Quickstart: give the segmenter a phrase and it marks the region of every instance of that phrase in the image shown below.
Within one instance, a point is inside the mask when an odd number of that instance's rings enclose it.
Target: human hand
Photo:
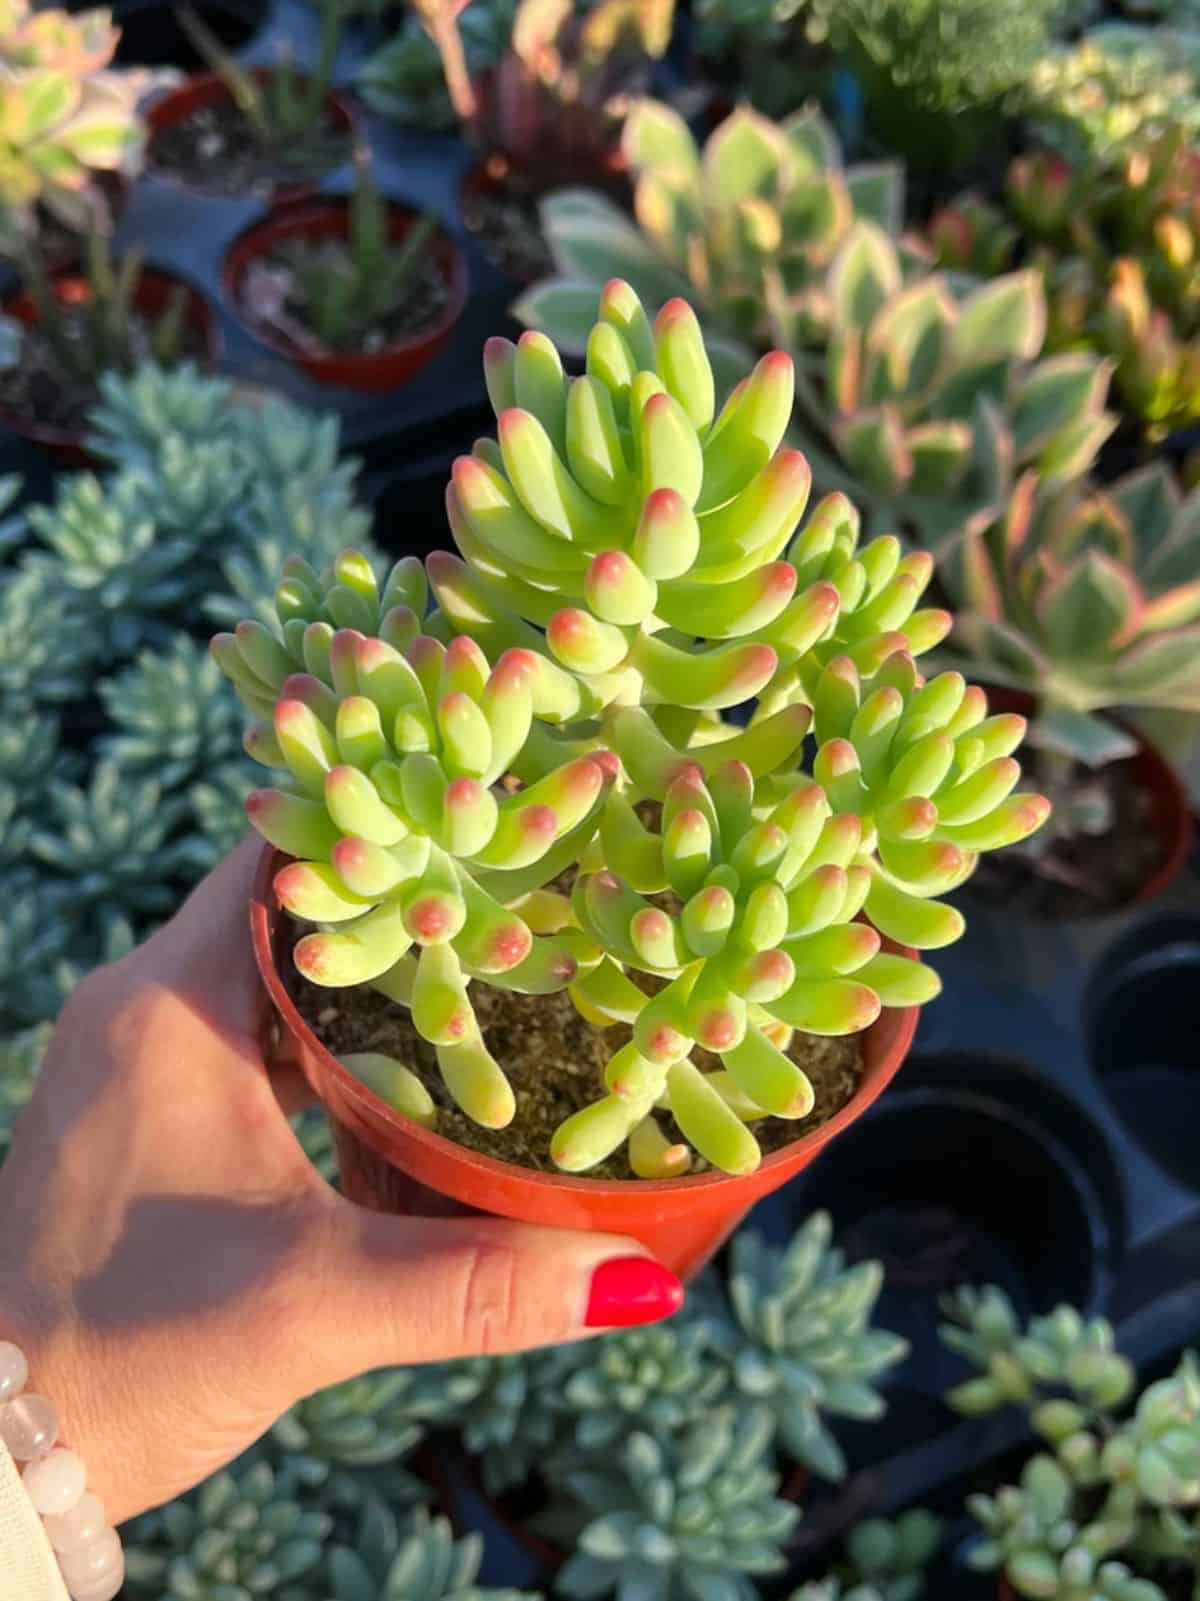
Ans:
[[[173,1498],[235,1458],[301,1397],[374,1367],[518,1350],[669,1315],[683,1298],[678,1281],[630,1240],[479,1218],[435,1220],[383,1216],[359,1209],[327,1186],[305,1157],[286,1119],[300,1088],[294,1074],[265,1072],[259,1047],[267,1006],[249,947],[247,904],[258,845],[248,842],[199,887],[174,920],[128,958],[87,977],[62,1013],[36,1088],[0,1177],[0,1338],[14,1341],[28,1356],[31,1388],[56,1403],[66,1443],[85,1459],[93,1489],[114,1523]]]

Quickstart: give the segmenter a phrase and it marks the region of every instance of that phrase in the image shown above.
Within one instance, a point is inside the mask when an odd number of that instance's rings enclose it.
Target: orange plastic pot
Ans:
[[[245,280],[251,265],[287,241],[349,237],[349,207],[343,199],[318,199],[274,207],[266,219],[239,236],[228,253],[224,270],[225,289],[246,327],[259,341],[303,370],[318,383],[370,393],[395,390],[416,376],[443,350],[463,312],[467,293],[467,267],[462,251],[444,231],[438,233],[431,247],[447,287],[447,303],[438,321],[430,328],[373,353],[346,354],[302,349],[276,330],[264,326],[245,304]],[[400,244],[419,216],[407,206],[389,206],[389,232],[392,242]]]
[[[917,1008],[886,1010],[863,1036],[865,1071],[856,1095],[827,1124],[766,1157],[756,1172],[738,1177],[714,1173],[663,1181],[617,1181],[535,1172],[471,1151],[408,1120],[377,1098],[323,1046],[299,1013],[280,974],[277,958],[285,919],[274,898],[273,880],[288,858],[266,846],[259,861],[250,908],[252,939],[260,972],[279,1016],[281,1058],[295,1061],[332,1119],[344,1192],[354,1201],[381,1212],[428,1216],[486,1213],[538,1224],[615,1233],[636,1239],[684,1280],[694,1275],[709,1259],[757,1201],[796,1175],[875,1101],[897,1073],[911,1045],[917,1024]]]
[[[201,185],[154,165],[155,142],[163,133],[201,110],[218,103],[233,101],[229,87],[217,73],[206,73],[191,78],[153,103],[145,114],[147,135],[146,164],[152,175],[196,194],[210,193]],[[326,98],[327,118],[334,132],[352,140],[356,127],[354,114],[348,102],[332,91]],[[280,201],[300,199],[315,193],[319,187],[320,178],[313,178],[281,183],[271,191],[273,198]],[[256,68],[250,74],[261,88],[274,76],[271,68]]]
[[[161,315],[166,309],[173,292],[182,285],[187,290],[186,325],[203,348],[206,366],[215,367],[219,364],[222,346],[219,323],[210,305],[198,291],[174,277],[148,269],[142,275],[133,300],[135,310],[150,318]],[[96,460],[85,446],[86,432],[51,425],[0,406],[0,426],[42,447],[68,466],[89,466]],[[50,284],[58,300],[65,305],[84,305],[91,299],[92,289],[86,277],[66,272],[54,275]],[[21,293],[3,302],[3,313],[31,327],[39,322],[36,306],[28,294]]]

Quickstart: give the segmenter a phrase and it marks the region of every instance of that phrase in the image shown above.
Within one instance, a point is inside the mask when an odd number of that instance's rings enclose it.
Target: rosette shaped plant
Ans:
[[[572,930],[537,937],[510,903],[559,873],[590,839],[613,767],[604,754],[561,760],[514,794],[497,788],[528,741],[539,660],[526,651],[507,653],[492,670],[479,647],[463,636],[445,645],[419,632],[425,597],[420,563],[400,563],[381,590],[365,557],[346,551],[323,578],[301,562],[291,562],[277,599],[281,635],[252,619],[213,640],[213,652],[258,720],[246,738],[252,756],[289,772],[292,788],[256,791],[246,804],[252,823],[267,840],[295,859],[276,875],[275,894],[292,916],[321,926],[295,945],[296,967],[311,982],[332,987],[370,983],[410,1009],[416,1030],[434,1047],[447,1089],[468,1116],[488,1127],[506,1126],[515,1111],[511,1087],[484,1044],[466,990],[471,978],[532,994],[564,988],[592,953]],[[433,1104],[414,1073],[385,1057],[351,1057],[350,1067],[420,1122],[433,1121]]]
[[[946,613],[912,611],[922,589],[912,564],[902,569],[894,540],[856,559],[857,522],[844,497],[817,507],[790,560],[781,560],[807,504],[812,475],[799,451],[780,449],[793,404],[793,362],[780,351],[764,357],[717,413],[712,368],[696,316],[683,300],[670,300],[652,325],[629,284],[612,279],[601,295],[583,377],[568,380],[554,345],[541,333],[488,341],[484,361],[499,434],[456,462],[447,501],[450,524],[463,559],[439,552],[428,560],[429,576],[447,625],[476,639],[493,659],[512,646],[541,653],[544,663],[534,688],[534,713],[550,722],[571,723],[628,700],[710,714],[761,694],[830,634],[845,597],[848,635],[866,648],[882,630],[893,630],[889,648],[927,649],[950,626]]]
[[[582,354],[596,298],[610,275],[624,276],[647,303],[656,306],[680,294],[695,303],[709,330],[764,348],[773,337],[762,288],[765,273],[778,275],[787,293],[806,309],[810,335],[820,336],[828,326],[829,307],[823,285],[824,271],[855,219],[867,218],[894,232],[903,214],[903,171],[893,163],[844,168],[836,136],[818,112],[806,109],[778,123],[742,106],[716,128],[701,152],[681,115],[657,101],[637,102],[625,124],[622,150],[634,175],[636,223],[605,196],[571,188],[549,196],[542,206],[543,227],[555,261],[558,276],[531,289],[515,309],[525,322],[543,330],[563,348]]]
[[[362,1511],[353,1547],[333,1546],[328,1562],[333,1601],[541,1601],[539,1596],[514,1590],[486,1588],[477,1583],[484,1554],[482,1537],[474,1533],[456,1541],[449,1520],[417,1514],[404,1526],[398,1525],[392,1511],[380,1500],[372,1500]]]
[[[949,1393],[950,1404],[972,1417],[1015,1403],[1028,1411],[1031,1426],[1048,1448],[1028,1460],[1018,1485],[970,1498],[969,1505],[985,1536],[972,1553],[973,1565],[986,1570],[1002,1568],[1018,1596],[1062,1601],[1165,1601],[1169,1595],[1191,1593],[1200,1581],[1200,1550],[1194,1521],[1200,1502],[1200,1370],[1192,1353],[1185,1356],[1173,1374],[1148,1386],[1127,1411],[1137,1387],[1134,1367],[1114,1349],[1113,1328],[1102,1319],[1085,1319],[1067,1305],[1022,1327],[1002,1290],[963,1290],[948,1301],[944,1340],[981,1371]]]
[[[585,1461],[577,1472],[566,1472],[566,1485],[593,1517],[579,1537],[578,1549],[563,1568],[558,1581],[562,1595],[587,1601],[615,1592],[619,1597],[641,1592],[668,1601],[693,1601],[699,1595],[729,1601],[755,1601],[757,1592],[750,1578],[780,1572],[787,1564],[780,1548],[799,1520],[798,1508],[775,1497],[779,1481],[763,1459],[773,1425],[764,1408],[723,1408],[683,1434],[657,1439],[641,1432],[630,1437],[615,1461]]]
[[[1129,740],[1092,714],[1117,704],[1200,712],[1200,490],[1182,497],[1168,468],[1159,464],[1128,475],[1103,488],[1082,486],[1054,493],[1041,490],[1032,476],[1020,480],[1000,519],[967,535],[958,561],[946,565],[946,578],[962,587],[952,641],[986,680],[1036,693],[1043,708],[1037,724],[1043,738],[1089,765],[1129,752]]]
[[[1089,354],[1067,354],[1039,361],[1046,330],[1045,296],[1039,277],[1030,271],[1000,277],[957,298],[944,275],[929,272],[905,282],[900,252],[882,228],[862,221],[846,237],[825,277],[830,329],[822,351],[801,358],[797,384],[797,431],[819,488],[846,490],[872,525],[883,519],[936,551],[948,537],[995,515],[1009,489],[1013,467],[1031,467],[1048,483],[1065,483],[1085,472],[1116,421],[1104,408],[1110,367]],[[780,292],[772,298],[776,337],[790,349],[804,347],[807,306]]]

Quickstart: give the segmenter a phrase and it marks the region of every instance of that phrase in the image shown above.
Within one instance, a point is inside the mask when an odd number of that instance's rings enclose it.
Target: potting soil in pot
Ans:
[[[328,118],[320,131],[291,144],[262,145],[244,114],[232,100],[223,98],[197,108],[177,122],[159,131],[148,144],[147,170],[168,175],[204,192],[225,198],[239,198],[284,187],[316,182],[350,157],[351,138]]]
[[[37,325],[23,329],[21,360],[9,370],[0,370],[0,407],[31,423],[68,432],[86,432],[89,415],[97,400],[96,382],[80,356],[84,377],[67,363],[55,345]],[[155,319],[146,320],[134,314],[129,323],[134,366],[152,360]],[[85,310],[63,310],[60,325],[67,340],[84,352],[90,337],[90,322]],[[203,357],[204,342],[192,329],[185,326],[183,356]]]
[[[1036,836],[1027,847],[984,856],[969,885],[972,893],[990,902],[1003,903],[1019,915],[1056,920],[1095,916],[1122,909],[1132,903],[1163,863],[1169,845],[1156,830],[1154,799],[1125,762],[1116,762],[1094,773],[1077,764],[1071,777],[1098,789],[1108,813],[1109,825],[1103,832],[1055,835],[1053,820],[1044,836]],[[1023,756],[1029,787],[1053,794],[1060,785],[1047,785],[1039,773],[1038,752],[1026,749]]]
[[[407,1010],[367,986],[338,990],[314,986],[297,974],[288,953],[280,962],[300,1012],[319,1039],[336,1056],[369,1051],[395,1056],[419,1075],[439,1108],[437,1131],[458,1144],[506,1162],[544,1172],[558,1172],[549,1156],[551,1137],[562,1121],[601,1095],[603,1071],[611,1055],[631,1038],[627,1025],[598,1029],[581,1018],[567,993],[529,997],[473,983],[470,995],[486,1044],[512,1083],[517,1109],[513,1123],[501,1130],[484,1129],[467,1118],[450,1098],[441,1077],[433,1048],[417,1034]],[[766,1118],[754,1124],[754,1132],[765,1153],[776,1150],[826,1123],[854,1096],[863,1073],[860,1038],[820,1038],[796,1032],[789,1053],[810,1078],[816,1099],[812,1113],[800,1121]],[[633,1179],[623,1150],[582,1177]],[[698,1049],[692,1059],[703,1069],[719,1068],[719,1060]],[[706,1164],[697,1156],[692,1172],[704,1172]]]

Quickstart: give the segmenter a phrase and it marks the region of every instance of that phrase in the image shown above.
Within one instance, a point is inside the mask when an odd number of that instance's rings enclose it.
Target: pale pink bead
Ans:
[[[120,1540],[115,1530],[110,1529],[96,1540],[75,1552],[65,1554],[59,1559],[62,1577],[75,1601],[111,1601],[121,1587],[125,1571],[125,1562]]]
[[[63,1553],[80,1549],[108,1530],[108,1523],[103,1505],[94,1494],[86,1493],[71,1511],[61,1516],[49,1516],[44,1519],[46,1531],[56,1552]]]
[[[86,1467],[81,1457],[69,1450],[58,1448],[42,1459],[28,1464],[22,1474],[24,1486],[37,1511],[44,1516],[63,1516],[76,1507],[86,1491],[87,1483]]]
[[[59,1429],[58,1414],[52,1402],[42,1396],[29,1392],[24,1392],[6,1405],[0,1407],[0,1436],[16,1461],[36,1461],[50,1453],[58,1437]]]
[[[0,1403],[9,1401],[21,1393],[28,1379],[28,1366],[23,1352],[15,1345],[10,1342],[0,1341]]]

